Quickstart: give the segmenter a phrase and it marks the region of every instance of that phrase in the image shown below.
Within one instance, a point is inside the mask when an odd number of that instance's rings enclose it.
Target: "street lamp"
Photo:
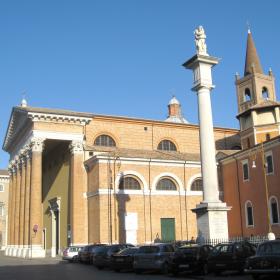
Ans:
[[[271,224],[270,210],[269,205],[268,191],[267,174],[267,169],[268,165],[266,161],[264,151],[263,142],[262,142],[260,147],[262,148],[260,150],[261,154],[261,158],[262,168],[264,176],[265,195],[267,208],[267,212],[268,230],[268,234],[267,236],[269,240],[273,240],[275,239],[275,235],[272,231]],[[252,168],[256,168],[256,158],[254,158],[252,164]]]

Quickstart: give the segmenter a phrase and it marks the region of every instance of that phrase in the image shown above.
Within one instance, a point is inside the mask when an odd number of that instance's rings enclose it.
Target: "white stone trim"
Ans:
[[[111,194],[114,195],[114,194],[119,195],[130,195],[135,196],[133,195],[150,196],[185,196],[185,195],[189,197],[194,196],[202,196],[201,192],[194,192],[177,191],[172,191],[152,190],[145,190],[147,191],[139,190],[119,190],[115,192],[113,191],[115,190],[111,190]],[[108,195],[109,193],[109,189],[107,188],[102,188],[96,191],[84,193],[87,199],[103,195]]]
[[[149,166],[147,165],[156,166],[164,166],[177,167],[181,167],[185,165],[185,167],[192,168],[200,168],[200,162],[188,161],[183,161],[165,160],[155,159],[137,158],[128,158],[120,157],[121,163],[124,164],[131,164],[142,165]],[[103,155],[95,155],[97,161],[98,159],[99,163],[103,163],[107,164],[108,162],[108,157]]]
[[[32,133],[33,137],[43,138],[47,139],[56,140],[77,141],[83,141],[84,137],[84,135],[80,133],[68,133],[56,131],[47,131],[37,130],[33,130]]]

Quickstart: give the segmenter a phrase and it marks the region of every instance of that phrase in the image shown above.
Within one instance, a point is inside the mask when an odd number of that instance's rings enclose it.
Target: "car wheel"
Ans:
[[[254,274],[251,275],[254,280],[258,280],[260,277],[260,275]]]
[[[201,272],[202,275],[207,275],[208,273],[208,266],[205,262],[205,264],[203,264]]]
[[[221,272],[222,271],[216,271],[213,273],[217,276],[220,276]]]
[[[120,269],[114,269],[115,272],[120,272]]]
[[[102,270],[103,268],[103,266],[97,266],[98,271],[99,270]]]

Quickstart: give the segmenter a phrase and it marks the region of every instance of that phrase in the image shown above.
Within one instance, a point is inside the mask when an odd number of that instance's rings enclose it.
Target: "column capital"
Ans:
[[[32,138],[30,144],[30,145],[32,152],[42,152],[44,148],[44,140],[46,139],[40,138]]]
[[[83,141],[81,140],[74,140],[70,143],[69,148],[71,153],[73,154],[82,153],[83,151]]]

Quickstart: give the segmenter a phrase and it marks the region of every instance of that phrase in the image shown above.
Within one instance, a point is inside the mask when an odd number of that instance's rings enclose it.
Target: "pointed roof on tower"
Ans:
[[[244,76],[248,75],[254,73],[252,72],[263,74],[262,66],[261,65],[254,42],[250,29],[248,29],[247,45],[246,54],[246,59],[245,63]]]

